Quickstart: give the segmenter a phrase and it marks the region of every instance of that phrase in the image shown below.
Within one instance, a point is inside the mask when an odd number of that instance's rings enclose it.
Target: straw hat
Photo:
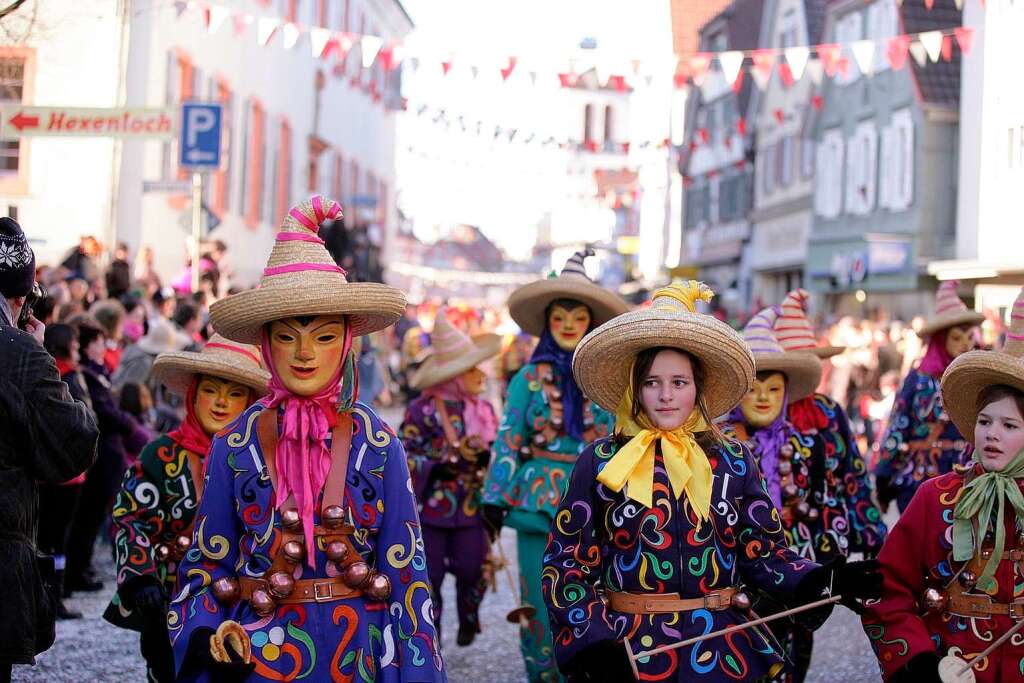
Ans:
[[[482,334],[471,337],[454,327],[447,317],[447,308],[443,307],[437,311],[431,340],[430,353],[411,378],[410,385],[413,389],[422,390],[442,383],[460,375],[499,353],[501,349],[501,336],[494,334]]]
[[[774,327],[781,312],[774,306],[762,310],[751,319],[743,330],[743,337],[753,352],[757,372],[768,371],[782,372],[786,377],[787,399],[789,404],[812,395],[820,380],[822,371],[820,359],[813,354],[806,351],[784,351],[775,336]]]
[[[341,218],[341,207],[336,202],[315,196],[290,210],[279,231],[258,288],[241,292],[211,305],[211,318],[216,329],[227,338],[249,344],[260,344],[263,325],[272,321],[296,316],[313,315],[348,315],[353,335],[357,337],[390,326],[403,315],[406,305],[405,297],[398,289],[378,283],[348,283],[345,271],[336,265],[317,234],[320,224],[326,220]]]
[[[513,291],[508,301],[510,315],[522,330],[534,336],[540,337],[547,326],[545,311],[553,301],[564,298],[578,301],[588,306],[592,315],[592,323],[595,327],[627,311],[629,306],[622,298],[594,283],[587,275],[584,268],[584,259],[595,254],[591,248],[577,252],[567,261],[559,276],[529,283]]]
[[[754,363],[750,350],[739,335],[727,325],[712,316],[696,312],[696,300],[710,301],[714,294],[705,284],[692,280],[685,284],[666,287],[655,292],[651,306],[620,315],[592,331],[580,341],[573,358],[573,372],[577,383],[585,395],[608,411],[615,413],[630,383],[632,367],[637,355],[646,349],[664,346],[683,350],[698,358],[705,370],[706,384],[701,390],[713,418],[728,412],[739,402],[751,386],[754,375]]]
[[[806,314],[807,302],[809,295],[806,290],[799,288],[788,293],[781,305],[781,313],[775,323],[773,331],[777,341],[785,352],[801,351],[808,352],[822,359],[831,357],[844,352],[846,347],[830,346],[819,346]]]
[[[137,346],[144,351],[151,354],[179,351],[187,347],[191,341],[187,335],[176,330],[172,323],[163,319],[158,319],[150,324],[149,331],[137,341]]]
[[[962,435],[972,441],[978,410],[977,401],[983,390],[992,385],[1006,385],[1024,392],[1024,289],[1015,301],[1011,314],[1011,324],[1006,336],[1006,342],[1002,351],[971,351],[958,356],[945,371],[941,380],[941,393],[944,407]]]
[[[230,341],[214,333],[201,352],[172,352],[160,354],[155,361],[152,370],[152,375],[174,393],[185,396],[194,378],[199,375],[209,375],[243,384],[256,390],[261,396],[267,392],[270,375],[263,367],[259,350],[255,347]]]
[[[940,283],[937,290],[934,314],[928,319],[917,334],[922,337],[927,337],[939,331],[960,325],[978,325],[984,320],[984,316],[980,313],[970,310],[957,295],[958,280],[948,280]]]

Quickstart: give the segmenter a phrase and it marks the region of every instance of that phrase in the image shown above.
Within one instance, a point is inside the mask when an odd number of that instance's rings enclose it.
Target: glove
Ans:
[[[496,505],[488,504],[483,504],[481,510],[481,514],[483,522],[492,542],[500,536],[500,532],[507,514],[507,509]]]
[[[604,640],[589,646],[581,651],[561,669],[566,676],[568,683],[621,683],[635,680],[625,647],[620,641]]]
[[[888,683],[942,683],[938,671],[939,663],[941,658],[936,652],[922,652],[914,657],[903,667],[894,672],[888,679]]]
[[[132,597],[135,606],[144,616],[152,618],[161,618],[167,610],[166,595],[162,585],[151,580],[141,582],[135,590]]]
[[[864,610],[861,600],[877,599],[881,597],[884,578],[879,569],[879,562],[875,559],[851,562],[847,562],[845,556],[841,556],[813,570],[802,579],[797,589],[797,596],[801,603],[810,602],[833,595],[842,595],[840,603],[858,614],[862,614]]]
[[[887,510],[893,500],[895,500],[897,492],[893,486],[890,478],[886,477],[876,477],[875,488],[880,511],[884,514]]]
[[[433,466],[430,472],[430,478],[435,480],[444,481],[452,481],[459,475],[453,465],[447,462],[436,462]]]
[[[203,671],[210,672],[212,680],[225,683],[243,683],[249,676],[255,668],[255,662],[245,663],[234,649],[229,647],[225,649],[231,661],[227,662],[221,662],[214,659],[211,653],[211,639],[215,634],[215,630],[208,628],[197,628],[191,635],[180,675],[187,673],[197,675]]]

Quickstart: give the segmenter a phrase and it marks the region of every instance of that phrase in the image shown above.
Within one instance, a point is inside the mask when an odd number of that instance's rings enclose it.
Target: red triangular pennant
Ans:
[[[452,61],[450,59],[441,62],[441,64],[443,75],[447,75],[452,65]]]
[[[946,62],[950,62],[952,60],[953,48],[953,37],[950,35],[944,35],[942,39],[941,50],[941,56]]]
[[[685,88],[687,82],[687,78],[686,74],[680,72],[675,74],[673,78],[674,84],[677,89]]]
[[[732,85],[732,90],[737,94],[741,91],[743,84],[745,71],[740,70],[737,75]]]
[[[766,83],[770,77],[775,58],[774,50],[768,49],[759,49],[754,51],[752,55],[753,67],[761,76]]]
[[[625,77],[621,75],[613,75],[608,77],[607,86],[619,92],[625,92],[627,88],[626,85]]]
[[[817,46],[817,54],[823,65],[826,73],[830,77],[834,77],[836,73],[842,48],[837,44],[823,44]]]
[[[779,72],[780,78],[785,88],[790,88],[795,82],[791,68],[787,62],[780,62],[779,67]]]
[[[709,53],[695,53],[690,60],[690,72],[695,82],[699,82],[707,73],[709,69],[713,55]]]
[[[887,56],[891,67],[895,70],[901,70],[905,65],[907,60],[910,43],[910,37],[906,35],[892,37],[888,42],[887,49]]]
[[[517,63],[517,57],[511,55],[508,59],[507,66],[500,70],[503,82],[507,80],[515,68]]]
[[[958,27],[954,29],[954,35],[960,48],[961,52],[965,55],[969,54],[973,45],[974,29],[969,27]]]
[[[776,108],[773,113],[775,118],[777,122],[781,124],[785,119],[785,112],[780,108]]]
[[[926,9],[931,10],[934,6],[934,1],[936,0],[924,0],[924,4],[926,8]]]
[[[566,73],[559,73],[558,76],[560,83],[562,87],[574,87],[578,80],[578,74],[571,72]]]

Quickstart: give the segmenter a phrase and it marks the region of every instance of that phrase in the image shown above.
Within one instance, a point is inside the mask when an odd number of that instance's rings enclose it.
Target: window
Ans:
[[[778,155],[779,159],[780,173],[778,182],[781,187],[788,187],[791,183],[793,179],[793,152],[792,147],[793,143],[792,136],[786,135],[779,142],[779,151]]]
[[[4,105],[21,104],[24,100],[24,90],[26,61],[23,57],[15,56],[2,56],[0,60],[0,104]],[[20,167],[20,140],[5,140],[0,142],[0,177],[6,178],[18,175]]]
[[[588,103],[584,108],[583,133],[583,140],[585,144],[593,140],[593,105]]]
[[[232,141],[233,127],[234,95],[225,80],[219,78],[214,87],[214,98],[223,104],[222,123],[222,151],[224,158],[221,170],[213,173],[212,184],[212,198],[211,209],[216,216],[222,217],[229,208],[230,204],[231,169],[232,167],[231,158],[233,151]]]
[[[192,98],[195,91],[196,75],[190,57],[180,50],[170,50],[168,54],[165,88],[165,104],[169,106],[178,104],[183,101]],[[162,169],[164,178],[172,178],[185,179],[189,176],[186,171],[177,167],[177,144],[173,141],[165,141],[162,147]]]
[[[318,27],[326,27],[330,26],[330,5],[329,0],[317,0],[316,13],[316,18],[315,22]]]
[[[773,144],[763,146],[760,150],[761,161],[762,195],[768,195],[773,191],[774,187],[776,146]]]
[[[909,109],[901,109],[894,113],[892,118],[893,138],[892,192],[890,200],[890,208],[895,211],[905,210],[911,205],[913,198],[915,154],[914,143],[914,125],[912,116]]]
[[[808,138],[803,138],[800,145],[801,149],[801,157],[800,162],[801,174],[801,178],[805,180],[813,176],[814,172],[814,141]]]
[[[604,142],[606,147],[614,142],[614,128],[613,107],[610,105],[606,105],[604,112]]]
[[[847,213],[863,216],[873,210],[875,204],[877,157],[877,134],[873,121],[865,121],[858,125],[853,136],[847,140],[847,175],[845,208]]]
[[[779,47],[783,49],[795,46],[799,44],[799,30],[796,11],[791,8],[786,10],[781,18],[780,25],[780,31],[777,39]]]
[[[277,157],[276,180],[275,207],[272,215],[274,223],[278,224],[283,221],[284,217],[290,206],[291,188],[291,174],[292,136],[290,125],[286,118],[282,118],[279,128],[279,135]]]
[[[889,39],[899,34],[899,19],[895,0],[879,0],[867,8],[867,26],[866,37],[875,40],[874,70],[877,72],[889,69],[890,65],[886,53]]]
[[[713,224],[718,223],[722,220],[720,201],[721,195],[721,176],[717,175],[709,180],[709,200],[708,204],[709,208],[707,215],[709,222]]]
[[[824,133],[818,146],[817,151],[814,201],[816,214],[824,218],[837,218],[842,210],[842,181],[844,150],[844,144],[841,131],[837,129],[832,129]]]
[[[845,76],[840,69],[837,73],[834,80],[838,85],[846,85],[854,82],[859,78],[860,73],[849,50],[849,44],[864,38],[863,16],[860,11],[852,11],[836,20],[834,33],[835,37],[834,42],[844,46],[842,57],[847,59],[851,62]]]
[[[243,197],[242,203],[246,223],[251,229],[258,225],[262,217],[261,202],[263,191],[266,150],[265,131],[266,115],[259,101],[251,100],[247,109],[246,147],[244,168]]]

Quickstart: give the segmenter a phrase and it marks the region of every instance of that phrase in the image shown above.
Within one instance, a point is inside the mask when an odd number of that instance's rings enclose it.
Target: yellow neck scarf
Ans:
[[[597,480],[614,491],[621,491],[627,483],[626,496],[648,507],[652,507],[654,468],[656,443],[660,440],[664,464],[675,496],[679,498],[685,491],[692,506],[702,521],[710,519],[712,472],[707,455],[694,438],[694,432],[706,431],[708,427],[696,408],[682,427],[672,431],[665,431],[652,427],[644,414],[635,422],[630,416],[632,389],[628,387],[616,414],[616,431],[632,437],[607,463],[597,476]]]

